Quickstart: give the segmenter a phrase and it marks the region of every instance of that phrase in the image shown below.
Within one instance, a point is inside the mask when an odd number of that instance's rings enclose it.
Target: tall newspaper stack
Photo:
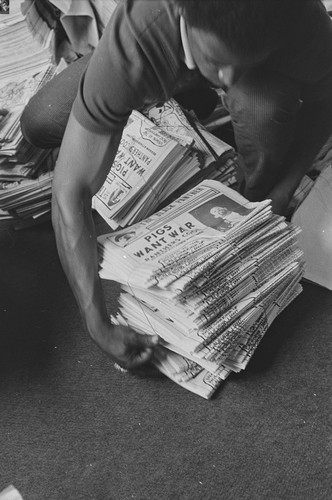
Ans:
[[[157,350],[154,362],[161,372],[185,388],[208,399],[232,371],[237,372],[245,368],[265,333],[275,318],[301,291],[300,280],[303,274],[303,256],[297,241],[298,229],[272,213],[270,200],[252,204],[236,192],[217,181],[206,180],[148,218],[129,227],[98,237],[101,278],[118,281],[122,288],[119,313],[112,321],[128,325],[140,333],[159,334],[162,345]]]
[[[20,127],[20,118],[26,104],[39,88],[55,74],[56,68],[50,61],[50,53],[47,47],[42,47],[32,37],[22,13],[20,0],[10,0],[10,13],[1,19],[0,32],[1,59],[0,64],[0,110],[5,110],[0,119],[0,219],[33,220],[43,215],[50,210],[50,195],[52,174],[48,172],[53,168],[54,158],[49,151],[41,150],[30,145],[23,139]]]

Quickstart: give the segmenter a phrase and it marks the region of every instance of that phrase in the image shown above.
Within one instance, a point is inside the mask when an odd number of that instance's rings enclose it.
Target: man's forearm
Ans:
[[[109,323],[100,279],[98,275],[97,245],[94,222],[92,217],[91,206],[92,197],[99,189],[104,181],[116,154],[121,135],[122,129],[111,134],[99,135],[85,130],[71,114],[60,151],[54,174],[52,196],[52,218],[57,244],[60,259],[79,306],[85,324],[91,336],[95,339],[96,335],[100,335],[99,331],[105,323]]]
[[[108,315],[100,278],[98,272],[97,240],[91,210],[91,201],[93,196],[101,187],[114,160],[122,134],[122,128],[107,134],[95,133],[87,130],[71,115],[66,129],[54,174],[52,196],[52,218],[60,259],[80,309],[84,323],[91,337],[100,348],[112,358],[127,368],[134,368],[149,360],[153,349],[159,338],[148,335],[140,335],[127,327],[111,325]]]
[[[97,248],[94,223],[92,217],[89,199],[79,200],[69,200],[66,204],[59,201],[55,195],[53,198],[52,217],[56,238],[58,251],[61,262],[79,306],[84,323],[90,335],[94,338],[101,329],[103,324],[109,321],[107,314],[101,283],[98,275]]]

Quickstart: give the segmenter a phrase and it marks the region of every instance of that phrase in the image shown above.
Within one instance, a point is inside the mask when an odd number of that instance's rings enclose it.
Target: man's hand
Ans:
[[[52,219],[60,260],[79,306],[85,327],[96,344],[117,363],[122,367],[130,370],[135,369],[149,360],[158,341],[158,336],[140,335],[127,327],[112,325],[109,319],[102,287],[98,272],[97,236],[91,210],[91,201],[93,196],[101,187],[114,160],[122,134],[122,128],[110,134],[93,133],[83,127],[71,113],[60,151],[52,184]]]
[[[272,200],[272,209],[273,213],[287,217],[288,213],[287,214],[287,209],[291,200],[291,195],[282,187],[277,186],[268,194],[267,198]]]
[[[122,367],[129,370],[135,369],[150,360],[153,354],[153,350],[158,344],[159,337],[156,335],[152,336],[139,334],[130,328],[125,326],[117,326],[109,324],[102,332],[92,337],[99,347],[105,352],[117,363]]]

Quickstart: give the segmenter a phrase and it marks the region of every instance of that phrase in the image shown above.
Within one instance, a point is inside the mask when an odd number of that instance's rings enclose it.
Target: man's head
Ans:
[[[304,2],[318,0],[175,0],[180,7],[188,29],[188,38],[193,57],[199,69],[203,75],[216,85],[221,82],[227,85],[231,84],[234,75],[228,75],[228,71],[232,68],[243,68],[257,65],[265,60],[271,52],[282,45],[300,14]]]

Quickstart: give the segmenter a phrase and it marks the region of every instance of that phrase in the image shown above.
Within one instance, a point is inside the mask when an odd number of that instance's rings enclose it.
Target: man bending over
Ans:
[[[43,148],[61,147],[54,175],[52,219],[60,258],[78,303],[85,326],[91,337],[102,349],[122,366],[131,369],[149,360],[158,337],[143,336],[125,327],[112,325],[109,319],[98,273],[96,236],[91,210],[91,200],[103,184],[117,151],[124,127],[131,112],[182,94],[189,89],[202,89],[207,86],[223,87],[226,92],[225,103],[230,113],[243,174],[242,192],[251,202],[271,198],[274,212],[283,214],[301,179],[332,132],[332,23],[320,0],[123,0],[119,4],[91,58],[85,57],[72,64],[39,92],[29,103],[22,118],[22,130],[29,141]]]

